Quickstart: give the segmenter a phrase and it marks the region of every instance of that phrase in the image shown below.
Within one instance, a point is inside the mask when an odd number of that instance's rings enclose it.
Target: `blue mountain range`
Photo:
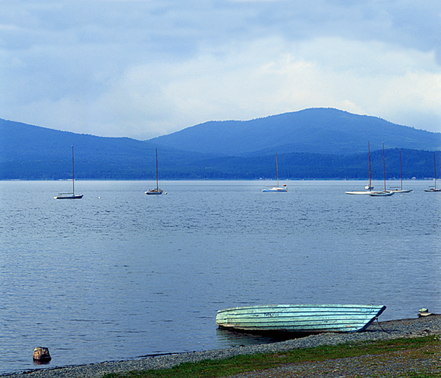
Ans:
[[[75,170],[77,179],[151,179],[155,177],[155,148],[158,148],[160,178],[165,179],[246,179],[273,178],[275,174],[275,153],[279,154],[279,177],[291,179],[317,178],[330,179],[365,179],[368,175],[368,142],[370,142],[373,177],[382,178],[382,142],[386,149],[386,170],[390,177],[399,177],[399,151],[402,151],[404,177],[433,177],[433,152],[441,150],[441,134],[395,124],[376,117],[357,115],[331,108],[315,108],[246,121],[212,121],[190,127],[174,133],[143,141],[127,138],[110,138],[66,132],[0,119],[0,179],[62,179],[71,177],[71,163],[70,146],[75,145]]]

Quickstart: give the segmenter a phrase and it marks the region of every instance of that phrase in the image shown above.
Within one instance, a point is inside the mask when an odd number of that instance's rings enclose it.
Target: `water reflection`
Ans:
[[[33,365],[49,365],[50,363],[50,359],[42,360],[37,360],[33,359]]]

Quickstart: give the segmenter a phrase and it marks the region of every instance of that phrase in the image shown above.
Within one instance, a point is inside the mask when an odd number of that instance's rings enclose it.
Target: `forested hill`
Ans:
[[[213,121],[193,126],[172,134],[149,140],[158,145],[171,148],[177,148],[181,150],[232,156],[256,156],[277,151],[281,153],[310,153],[348,155],[367,151],[367,144],[369,140],[373,149],[381,149],[383,141],[387,148],[402,148],[422,150],[441,150],[441,133],[434,133],[410,127],[394,124],[377,117],[357,115],[331,108],[315,108],[272,116],[248,121]]]
[[[373,178],[383,178],[381,142],[385,141],[387,177],[400,177],[399,151],[402,152],[403,176],[421,178],[433,177],[433,152],[441,150],[441,134],[393,124],[375,117],[360,116],[333,109],[308,109],[300,112],[289,113],[248,121],[211,122],[191,127],[175,133],[146,141],[141,141],[128,138],[107,138],[61,131],[0,119],[0,179],[65,179],[71,177],[71,144],[75,147],[76,179],[151,179],[155,177],[155,148],[158,148],[160,175],[161,179],[254,179],[275,177],[275,152],[278,154],[280,177],[294,179],[312,178],[349,179],[353,178],[364,179],[368,177],[368,156],[367,145],[370,141]],[[441,167],[441,151],[436,154],[437,166]]]

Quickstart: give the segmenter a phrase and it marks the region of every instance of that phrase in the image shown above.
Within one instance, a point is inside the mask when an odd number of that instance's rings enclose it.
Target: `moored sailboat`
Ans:
[[[390,192],[399,193],[407,193],[412,192],[412,189],[403,189],[403,185],[402,170],[402,164],[401,149],[400,151],[400,170],[401,184],[400,188],[393,188],[389,189]]]
[[[370,145],[368,141],[368,151],[369,171],[369,185],[365,186],[366,191],[349,191],[345,192],[345,194],[354,195],[368,195],[373,191],[374,187],[372,186],[371,175],[371,168],[370,149]]]
[[[276,155],[276,163],[277,181],[277,186],[272,188],[263,189],[262,192],[288,192],[286,185],[283,185],[281,188],[279,185],[279,180],[278,165],[277,152]]]
[[[84,196],[82,195],[75,195],[75,188],[74,183],[75,179],[74,174],[74,148],[72,144],[72,193],[59,193],[58,196],[53,197],[56,199],[80,199]]]
[[[372,196],[391,196],[395,193],[394,192],[386,190],[386,180],[385,165],[384,146],[384,142],[383,144],[383,164],[384,182],[384,186],[383,191],[373,191],[369,194]]]
[[[437,189],[436,186],[436,157],[434,152],[434,187],[430,187],[430,188],[423,190],[426,192],[441,192],[441,189]]]
[[[156,149],[156,188],[154,189],[150,189],[146,191],[145,190],[145,194],[150,195],[159,195],[163,194],[163,190],[161,189],[159,189],[159,180],[158,167],[157,148]]]

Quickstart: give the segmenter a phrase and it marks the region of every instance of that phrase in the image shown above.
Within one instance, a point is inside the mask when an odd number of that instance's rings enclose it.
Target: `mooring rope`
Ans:
[[[375,318],[377,321],[378,325],[382,331],[386,333],[390,333],[390,332],[382,328],[379,321],[379,317],[377,315]]]

